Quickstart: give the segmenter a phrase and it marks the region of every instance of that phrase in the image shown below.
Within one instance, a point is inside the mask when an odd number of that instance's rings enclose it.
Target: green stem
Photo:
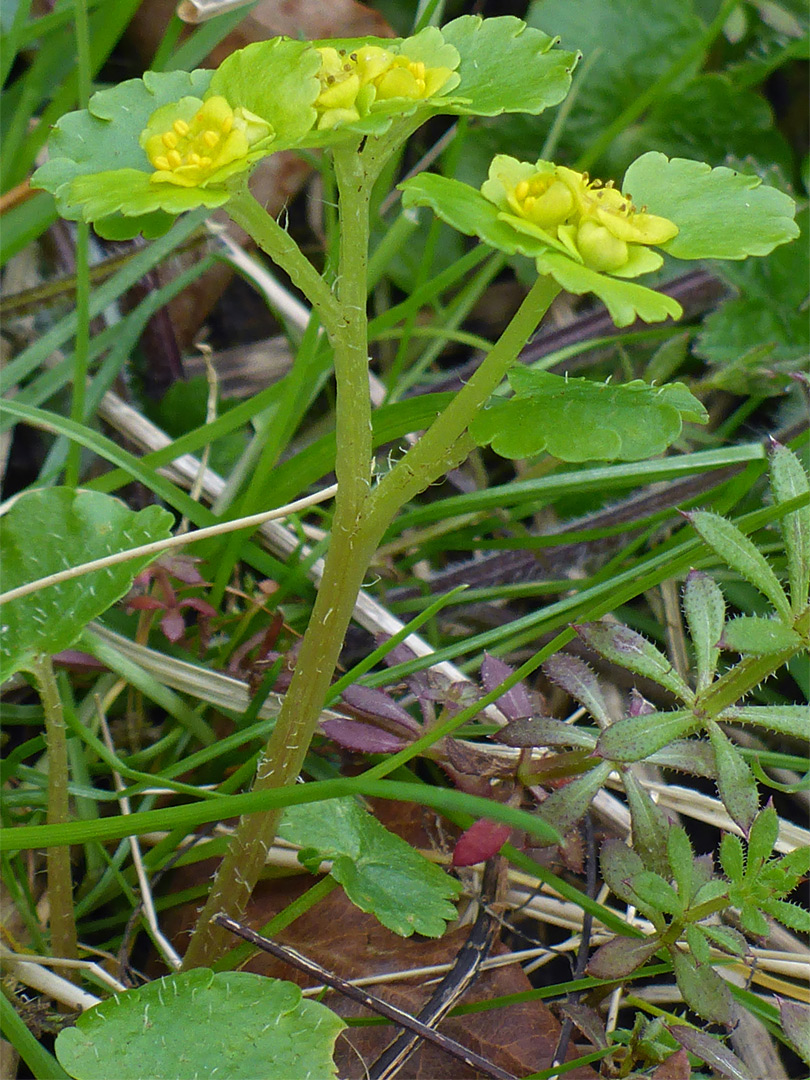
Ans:
[[[463,461],[474,445],[465,432],[479,409],[500,384],[509,368],[545,314],[560,288],[550,277],[539,277],[498,341],[463,388],[420,439],[379,483],[372,496],[371,514],[384,530],[402,505],[436,480],[448,470]]]
[[[696,714],[715,719],[719,718],[723,710],[743,699],[753,689],[788,663],[796,653],[802,651],[802,646],[791,648],[761,657],[747,657],[730,669],[698,697],[695,707]]]
[[[319,288],[303,286],[310,273],[297,265],[299,283],[315,305],[317,297],[333,345],[337,390],[336,419],[336,472],[338,484],[330,543],[324,566],[324,572],[284,704],[257,771],[253,791],[287,786],[296,780],[315,731],[363,579],[380,539],[377,527],[367,518],[373,449],[368,374],[366,279],[369,226],[368,202],[375,177],[354,145],[333,152],[340,195],[340,253],[336,297],[325,301]],[[212,963],[229,945],[228,933],[209,920],[221,910],[238,919],[243,915],[277,829],[280,810],[242,818],[218,872],[211,893],[199,919],[183,962],[186,969]],[[285,252],[287,270],[304,258],[296,247],[297,257]],[[240,223],[250,227],[244,214]],[[323,280],[309,268],[324,288]]]
[[[339,320],[340,313],[338,303],[324,280],[302,252],[287,231],[269,214],[253,196],[244,181],[241,186],[237,187],[227,205],[227,212],[234,222],[244,229],[281,269],[285,271],[293,282],[305,295],[317,312],[326,331],[331,340],[333,328]]]
[[[34,677],[43,707],[48,751],[48,801],[47,824],[67,823],[69,819],[68,770],[67,744],[63,709],[50,654],[39,654],[31,664],[29,669]],[[57,957],[72,959],[77,958],[77,937],[73,905],[70,851],[68,846],[48,847],[46,859],[52,954]]]

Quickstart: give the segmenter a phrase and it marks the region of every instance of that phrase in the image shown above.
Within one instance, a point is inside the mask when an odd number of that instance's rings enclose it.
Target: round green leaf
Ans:
[[[317,116],[313,103],[320,92],[321,86],[316,74],[321,64],[321,57],[309,42],[300,42],[285,38],[274,38],[252,44],[231,54],[214,73],[210,85],[211,94],[224,96],[232,107],[242,106],[271,123],[276,136],[271,148],[275,150],[297,144],[313,126]]]
[[[32,184],[50,191],[56,199],[60,215],[73,220],[93,220],[84,209],[84,198],[93,195],[93,178],[125,169],[127,178],[121,181],[123,191],[127,182],[134,182],[134,171],[143,176],[147,182],[153,170],[138,140],[152,113],[158,108],[187,96],[202,97],[208,88],[212,75],[207,69],[189,72],[177,71],[165,73],[146,72],[143,78],[128,80],[111,89],[100,91],[92,96],[87,109],[70,112],[57,122],[49,142],[50,159],[33,175]],[[77,195],[72,190],[73,182],[80,177],[91,177]],[[174,185],[156,184],[151,186],[171,200],[172,192],[162,191]],[[153,203],[149,211],[163,208],[159,203]],[[208,205],[198,198],[194,205]],[[134,195],[143,197],[142,187]],[[179,212],[167,206],[168,213]],[[103,189],[110,182],[101,181]]]
[[[738,172],[723,166],[712,169],[704,163],[682,158],[669,159],[660,152],[649,152],[637,159],[627,170],[622,187],[638,206],[646,206],[649,212],[666,217],[679,226],[678,236],[660,246],[672,256],[681,259],[699,259],[716,258],[739,260],[751,255],[765,256],[777,246],[796,238],[800,232],[794,220],[796,206],[791,198],[775,188],[763,185],[759,177]]]
[[[136,513],[116,498],[97,492],[51,487],[23,494],[0,521],[0,560],[2,564],[4,591],[103,556],[169,537],[174,517],[167,511],[154,505]],[[25,666],[36,653],[55,653],[72,646],[87,624],[127,593],[135,576],[158,556],[149,554],[51,586],[4,604],[0,610],[0,682]]]
[[[179,1077],[226,1077],[230,1080],[275,1080],[280,1077],[310,1077],[314,1080],[328,1080],[337,1074],[332,1060],[334,1042],[345,1023],[321,1003],[302,999],[301,990],[292,983],[243,972],[214,973],[207,969],[197,969],[157,980],[97,1005],[80,1016],[75,1027],[61,1030],[55,1046],[58,1061],[77,1080],[144,1080],[175,1080]]]
[[[524,458],[546,451],[559,459],[573,462],[599,460],[641,460],[661,453],[680,435],[684,414],[690,419],[704,418],[702,407],[680,383],[654,388],[640,381],[619,385],[564,377],[517,367],[509,375],[509,380],[516,392],[512,400],[495,402],[475,418],[470,426],[470,433],[479,445],[490,444],[497,453],[509,458]]]
[[[553,48],[559,40],[529,27],[520,19],[510,16],[483,19],[479,16],[465,15],[443,26],[443,39],[456,47],[461,59],[458,70],[461,80],[453,93],[469,101],[447,110],[463,114],[493,116],[506,112],[537,114],[563,100],[570,87],[572,73],[579,55]]]

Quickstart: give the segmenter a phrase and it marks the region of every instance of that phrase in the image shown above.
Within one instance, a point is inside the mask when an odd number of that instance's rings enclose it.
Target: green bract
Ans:
[[[241,71],[233,72],[229,81],[220,71],[153,73],[92,96],[88,109],[67,114],[58,123],[50,142],[51,158],[34,176],[33,184],[53,192],[62,216],[102,223],[98,228],[104,235],[134,235],[142,228],[148,235],[168,226],[169,217],[200,206],[217,207],[228,201],[229,193],[225,181],[271,151],[297,146],[316,120],[312,104],[320,88],[315,74],[320,62],[310,44],[281,39],[261,43],[261,61],[254,68],[250,95],[240,81]],[[166,156],[181,151],[201,158],[205,137],[210,133],[222,136],[208,166],[183,158],[184,171]],[[104,221],[117,215],[139,219],[127,230],[119,221]],[[178,136],[180,148],[164,143],[162,156],[157,141]]]
[[[87,109],[66,114],[56,125],[50,144],[51,159],[35,173],[33,184],[54,194],[61,216],[95,222],[97,230],[107,236],[155,235],[167,228],[172,216],[200,206],[216,208],[229,200],[231,178],[250,169],[258,159],[281,149],[322,147],[362,136],[384,136],[396,121],[418,115],[418,122],[440,112],[492,115],[507,111],[539,112],[565,98],[577,56],[553,48],[555,40],[511,17],[486,20],[466,15],[443,28],[428,27],[410,39],[365,38],[312,42],[275,38],[247,46],[228,57],[217,71],[153,73],[94,95]],[[395,128],[397,143],[409,132]]]
[[[553,277],[565,290],[577,294],[592,292],[604,302],[617,326],[629,325],[637,316],[648,323],[682,315],[680,305],[669,297],[626,280],[658,269],[664,260],[650,244],[679,259],[735,258],[764,254],[799,234],[793,219],[796,207],[790,198],[753,177],[683,159],[669,160],[660,153],[646,153],[629,167],[621,192],[609,183],[604,185],[576,171],[541,160],[531,164],[498,154],[480,191],[441,176],[421,174],[402,184],[404,206],[426,205],[452,226],[509,254],[522,254],[535,259],[538,272]]]

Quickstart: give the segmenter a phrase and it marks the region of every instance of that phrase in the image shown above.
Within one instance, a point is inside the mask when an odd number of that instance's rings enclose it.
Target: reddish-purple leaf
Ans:
[[[634,938],[617,936],[598,948],[588,963],[587,971],[591,976],[602,979],[622,978],[632,973],[654,954],[660,946],[659,937],[647,938]]]
[[[211,604],[204,600],[199,598],[188,598],[183,600],[177,605],[179,609],[188,607],[194,609],[202,616],[211,618],[218,614],[217,610]]]
[[[692,1073],[688,1052],[682,1047],[656,1068],[650,1080],[690,1080]]]
[[[497,741],[513,747],[562,746],[576,746],[591,750],[595,746],[596,738],[593,734],[575,726],[553,718],[540,716],[520,718],[510,722],[497,732]]]
[[[346,688],[342,695],[342,701],[354,711],[369,718],[386,720],[411,733],[418,733],[422,730],[416,720],[401,706],[392,699],[388,694],[381,690],[354,684]]]
[[[105,665],[90,654],[79,650],[71,649],[65,649],[53,655],[52,660],[57,667],[64,667],[74,670],[107,670]]]
[[[198,560],[188,556],[163,556],[159,561],[159,565],[163,567],[171,576],[187,584],[196,585],[206,584],[195,564]]]
[[[610,723],[610,716],[596,675],[585,661],[577,657],[564,653],[557,653],[546,661],[542,666],[544,673],[553,683],[566,691],[580,704],[602,725]]]
[[[458,838],[453,854],[452,863],[454,867],[470,866],[487,860],[497,853],[509,837],[511,831],[510,827],[487,819],[479,819]]]
[[[785,1034],[804,1061],[810,1064],[810,1007],[799,1002],[786,1000],[777,997],[782,1024]]]
[[[752,1080],[752,1076],[743,1062],[715,1036],[699,1029],[684,1025],[668,1025],[667,1030],[684,1048],[694,1054],[722,1076],[734,1080]]]
[[[185,626],[182,614],[178,609],[174,608],[168,611],[160,621],[161,629],[166,637],[170,642],[175,643],[181,640],[185,632]]]
[[[368,753],[394,753],[404,748],[407,744],[404,740],[378,727],[358,721],[339,719],[330,719],[322,722],[321,727],[327,736],[340,745],[350,750]]]
[[[139,610],[163,610],[167,607],[164,601],[155,597],[149,596],[137,596],[126,600],[126,606],[128,611]]]
[[[533,706],[527,690],[520,684],[519,683],[496,699],[496,703],[506,717],[510,720],[531,716],[536,710]],[[514,670],[507,664],[498,658],[485,653],[480,672],[483,687],[487,695],[493,691],[510,676],[514,674]]]

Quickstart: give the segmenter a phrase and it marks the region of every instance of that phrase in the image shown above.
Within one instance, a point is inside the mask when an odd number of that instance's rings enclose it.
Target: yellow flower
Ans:
[[[518,229],[540,238],[545,234],[551,247],[564,251],[590,269],[626,277],[632,277],[659,268],[662,257],[648,246],[662,244],[675,236],[679,230],[670,220],[636,209],[629,195],[624,195],[609,182],[592,181],[587,174],[540,160],[534,166],[500,154],[492,163],[488,179],[481,189],[483,195],[498,206],[502,217]]]
[[[258,143],[270,142],[273,135],[271,125],[242,106],[233,110],[224,97],[213,96],[204,101],[190,96],[156,110],[141,137],[141,144],[155,170],[151,178],[152,182],[164,182],[184,187],[204,186],[213,181],[220,181],[247,166],[252,159],[251,152]]]
[[[395,99],[423,100],[430,97],[443,87],[453,73],[451,68],[443,67],[428,68],[422,61],[416,61],[378,46],[366,45],[351,51],[329,47],[318,48],[323,63],[318,74],[322,89],[314,105],[319,114],[318,129],[330,129],[342,123],[358,120],[369,112],[374,102]]]

